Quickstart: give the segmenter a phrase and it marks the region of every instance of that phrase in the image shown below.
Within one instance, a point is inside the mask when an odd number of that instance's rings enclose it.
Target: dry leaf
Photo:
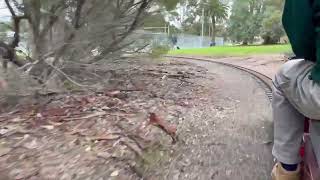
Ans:
[[[46,129],[49,130],[53,130],[54,128],[54,126],[50,125],[43,125],[45,126],[41,126],[41,127]]]

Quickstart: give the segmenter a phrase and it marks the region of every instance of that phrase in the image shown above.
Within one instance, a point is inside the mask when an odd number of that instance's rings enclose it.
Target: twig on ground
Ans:
[[[88,119],[100,116],[103,116],[107,114],[106,112],[96,112],[96,113],[85,116],[84,117],[70,118],[63,119],[63,121],[70,121],[81,120]]]
[[[172,143],[174,144],[176,143],[178,139],[176,133],[177,129],[176,126],[172,125],[160,118],[154,113],[150,113],[149,122],[149,124],[153,125],[160,128],[161,129],[172,138]]]

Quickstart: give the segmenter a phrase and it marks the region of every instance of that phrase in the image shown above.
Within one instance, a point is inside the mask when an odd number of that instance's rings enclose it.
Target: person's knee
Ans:
[[[285,71],[287,68],[285,63],[284,65],[282,65],[280,69],[277,72],[274,77],[273,81],[273,85],[277,87],[277,88],[281,87],[279,86],[284,83],[285,81],[286,83],[288,79],[285,75]]]
[[[293,78],[296,76],[297,76],[297,69],[301,68],[301,66],[304,62],[305,64],[305,60],[292,60],[283,64],[280,69],[276,73],[273,81],[274,85],[280,86],[285,83],[287,83]]]

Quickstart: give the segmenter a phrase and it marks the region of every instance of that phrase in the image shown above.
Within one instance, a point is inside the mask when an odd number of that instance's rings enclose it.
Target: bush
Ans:
[[[169,46],[161,45],[154,45],[156,46],[152,46],[151,53],[151,57],[154,58],[158,58],[162,56],[163,55],[167,54],[169,52],[170,48]]]

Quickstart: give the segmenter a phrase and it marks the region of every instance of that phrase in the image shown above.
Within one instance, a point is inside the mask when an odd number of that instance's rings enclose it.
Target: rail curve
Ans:
[[[261,73],[257,71],[244,67],[228,63],[224,62],[217,61],[210,59],[197,57],[193,57],[175,56],[165,56],[166,58],[179,59],[186,59],[193,60],[202,61],[219,64],[231,67],[245,72],[249,74],[253,77],[257,79],[257,81],[260,85],[265,91],[266,95],[270,101],[271,103],[272,99],[272,79],[264,74]]]

